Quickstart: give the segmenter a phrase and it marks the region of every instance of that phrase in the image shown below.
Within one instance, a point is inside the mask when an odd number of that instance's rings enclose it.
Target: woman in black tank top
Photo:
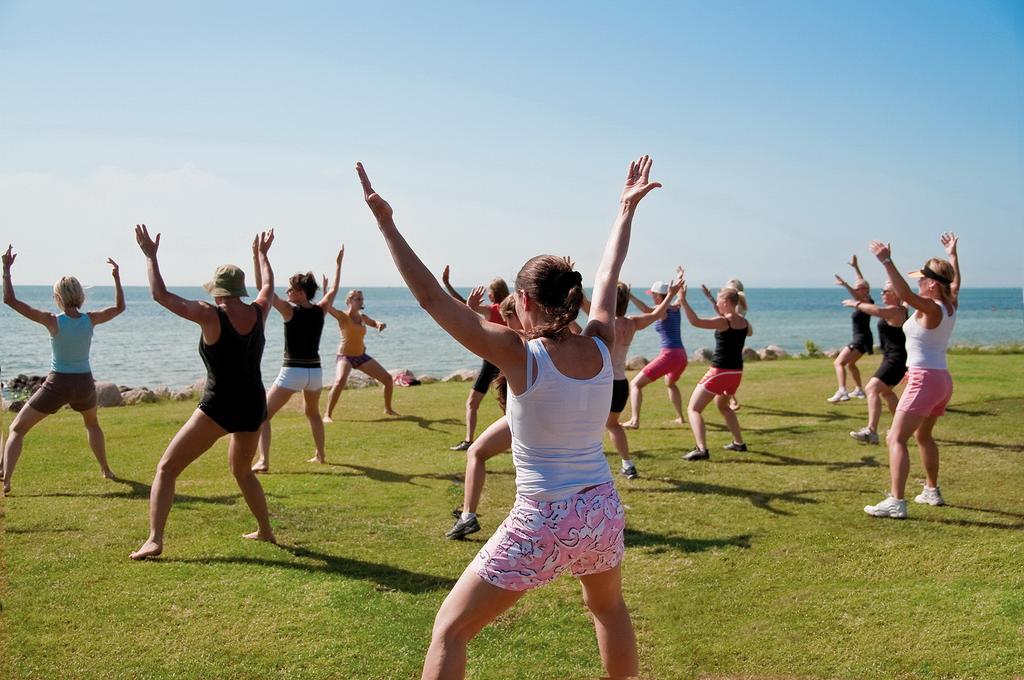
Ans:
[[[165,525],[173,502],[176,479],[186,467],[226,434],[232,435],[228,449],[230,466],[247,504],[257,521],[258,530],[243,536],[247,538],[275,542],[264,493],[251,467],[266,409],[260,366],[264,345],[264,325],[273,289],[273,274],[267,255],[274,238],[272,230],[263,233],[256,239],[263,284],[253,304],[243,303],[240,298],[248,296],[242,270],[234,265],[223,265],[216,270],[214,279],[203,286],[214,298],[215,304],[185,299],[168,291],[160,273],[156,257],[161,235],[152,240],[145,225],[136,225],[136,239],[147,259],[149,283],[154,300],[173,313],[198,324],[202,329],[199,351],[208,372],[205,390],[197,409],[171,441],[159,462],[150,495],[150,534],[146,541],[129,557],[139,560],[159,555],[163,549]]]
[[[857,362],[864,354],[873,354],[873,338],[870,326],[870,317],[856,309],[852,315],[853,334],[851,342],[841,350],[834,361],[834,368],[838,386],[833,396],[827,399],[832,403],[849,401],[851,397],[862,398],[866,396]],[[854,300],[869,304],[873,304],[868,283],[862,275],[856,255],[852,255],[849,264],[855,271],[857,279],[852,287],[843,278],[835,274],[836,284],[844,287]],[[846,371],[848,370],[857,388],[852,392],[847,391]]]
[[[878,317],[878,331],[883,356],[881,364],[866,386],[868,409],[868,425],[860,430],[850,432],[851,437],[864,443],[879,444],[878,426],[881,413],[881,401],[885,401],[890,413],[894,413],[899,399],[892,389],[901,382],[907,371],[906,338],[902,326],[909,315],[888,280],[882,292],[884,307],[856,300],[843,300],[845,306],[854,308],[866,318]]]
[[[252,467],[255,473],[269,472],[271,440],[271,420],[296,392],[303,393],[304,413],[310,428],[315,447],[314,454],[307,462],[326,463],[324,425],[319,414],[319,401],[323,388],[322,370],[319,353],[319,348],[327,310],[332,304],[339,286],[344,250],[343,245],[337,256],[333,286],[328,290],[326,274],[323,278],[324,297],[318,302],[312,302],[319,288],[312,272],[298,273],[290,277],[285,300],[273,293],[271,301],[284,320],[284,362],[277,378],[266,394],[267,416],[263,425],[258,456]],[[254,264],[258,265],[258,250],[254,241],[253,248]],[[259,287],[262,279],[257,273],[256,283]]]
[[[699,318],[686,299],[687,288],[684,282],[682,290],[682,309],[690,323],[697,328],[714,329],[716,344],[711,367],[695,388],[689,401],[687,416],[696,441],[695,448],[683,456],[683,460],[692,461],[706,460],[711,457],[706,441],[706,428],[702,413],[711,400],[714,400],[734,440],[723,448],[733,451],[747,451],[736,412],[730,406],[730,397],[735,394],[742,378],[743,361],[742,353],[746,338],[752,334],[752,327],[738,311],[741,298],[738,290],[728,287],[722,288],[713,302],[717,315],[710,318]]]

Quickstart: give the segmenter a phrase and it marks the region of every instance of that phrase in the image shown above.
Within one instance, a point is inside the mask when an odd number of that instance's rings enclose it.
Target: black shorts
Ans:
[[[854,350],[866,355],[873,354],[873,347],[870,341],[860,340],[855,339],[855,340],[847,345],[847,348]]]
[[[903,379],[907,372],[906,360],[895,359],[884,357],[882,362],[873,376],[891,388],[899,384]]]
[[[490,386],[501,371],[498,367],[485,360],[484,359],[473,386],[474,391],[484,394],[488,392]]]
[[[255,432],[260,430],[267,415],[266,397],[263,389],[253,389],[234,391],[228,394],[215,394],[205,393],[198,406],[200,410],[228,433],[243,432]]]
[[[629,397],[629,382],[627,379],[613,380],[613,386],[610,413],[620,414],[624,409]]]

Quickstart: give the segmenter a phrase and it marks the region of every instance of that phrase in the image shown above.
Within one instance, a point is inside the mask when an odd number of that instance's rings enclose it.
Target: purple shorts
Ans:
[[[491,584],[506,590],[523,591],[549,582],[568,568],[573,576],[580,577],[600,573],[614,568],[621,563],[624,553],[624,509],[613,483],[609,482],[558,501],[538,501],[519,495],[507,518],[479,552],[473,563],[480,577]]]
[[[339,364],[344,361],[350,364],[354,368],[358,369],[362,365],[372,360],[371,356],[365,353],[358,355],[347,355],[339,354],[337,355],[336,364]]]

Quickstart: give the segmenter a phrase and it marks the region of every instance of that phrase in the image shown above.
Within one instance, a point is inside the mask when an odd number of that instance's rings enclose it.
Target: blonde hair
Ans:
[[[354,297],[359,294],[362,294],[362,290],[358,289],[351,289],[347,294],[345,300],[345,304],[349,304]]]
[[[60,305],[64,308],[79,308],[84,304],[85,298],[85,294],[83,288],[80,283],[75,277],[69,276],[65,276],[60,279],[54,284],[53,289],[54,296],[60,301]]]
[[[932,258],[927,261],[925,266],[937,274],[946,278],[952,282],[955,277],[955,270],[951,263],[940,258]],[[954,301],[951,285],[932,279],[933,282],[938,285],[942,301],[947,304],[952,305]]]
[[[724,289],[731,289],[737,293],[737,300],[733,303],[736,304],[738,313],[743,316],[747,313],[748,307],[747,300],[745,295],[743,283],[739,279],[733,278],[726,282]]]
[[[495,277],[489,284],[489,289],[495,302],[499,303],[505,300],[509,296],[510,292],[507,284],[503,278],[499,277]]]
[[[515,299],[514,295],[508,294],[500,303],[500,314],[506,321],[512,317],[518,318],[515,306]]]

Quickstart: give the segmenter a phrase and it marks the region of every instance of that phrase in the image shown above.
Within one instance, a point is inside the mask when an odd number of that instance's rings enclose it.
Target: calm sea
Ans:
[[[134,386],[186,386],[206,374],[197,352],[200,333],[196,325],[174,316],[152,301],[147,287],[127,287],[127,312],[95,330],[91,362],[96,379]],[[367,314],[388,324],[383,334],[370,329],[366,338],[367,352],[389,369],[400,368],[441,376],[460,368],[477,368],[479,360],[448,337],[420,308],[406,288],[364,288]],[[756,333],[747,343],[755,348],[775,343],[791,352],[803,352],[806,341],[812,340],[821,348],[843,347],[850,339],[850,310],[841,306],[842,292],[838,288],[748,289],[749,317]],[[953,339],[956,343],[981,345],[1024,341],[1024,307],[1021,288],[967,289],[961,293],[961,309]],[[0,369],[5,380],[19,373],[45,375],[50,366],[50,343],[46,329],[19,316],[6,306],[0,306]],[[280,316],[273,312],[267,324],[267,345],[262,365],[264,381],[269,384],[279,371],[283,349],[283,328]],[[55,311],[50,286],[17,286],[18,297],[34,306]],[[321,345],[328,381],[333,375],[333,357],[339,341],[338,326],[328,317]],[[653,357],[658,351],[657,337],[652,327],[638,334],[629,353]],[[688,350],[713,346],[713,333],[694,329],[683,322],[683,337]],[[113,304],[113,287],[95,287],[87,291],[86,311]],[[172,289],[182,297],[209,300],[202,287]],[[710,307],[696,290],[689,296],[698,314],[710,314]]]

